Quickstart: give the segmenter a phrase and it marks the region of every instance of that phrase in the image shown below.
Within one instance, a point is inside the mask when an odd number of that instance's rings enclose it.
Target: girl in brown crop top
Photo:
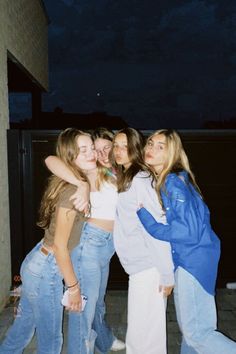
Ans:
[[[61,303],[63,292],[62,278],[69,291],[69,310],[80,312],[81,308],[81,300],[80,285],[71,261],[70,252],[79,242],[83,221],[70,200],[70,196],[75,192],[76,187],[55,176],[51,176],[42,200],[40,210],[39,226],[45,230],[45,237],[26,257],[21,266],[22,294],[17,315],[13,324],[0,348],[0,354],[22,352],[30,340],[35,330],[37,338],[37,352],[43,352],[53,354],[60,354],[62,345],[62,321],[63,307]],[[59,135],[57,143],[57,155],[80,180],[87,181],[87,178],[79,167],[80,158],[83,154],[83,147],[79,147],[78,140],[80,136],[90,140],[90,135],[75,129],[67,129]],[[96,160],[93,146],[92,145],[89,160],[85,166],[89,169],[96,168]]]
[[[74,268],[81,282],[81,287],[83,294],[87,295],[88,301],[85,310],[79,317],[69,313],[68,344],[68,354],[85,354],[89,345],[89,352],[94,353],[95,347],[100,352],[104,353],[110,350],[120,350],[125,348],[125,344],[116,338],[104,320],[105,308],[104,298],[108,277],[110,260],[114,252],[113,237],[112,232],[113,230],[114,218],[106,217],[107,204],[104,208],[102,189],[106,183],[116,185],[116,179],[112,173],[107,173],[108,167],[99,160],[98,165],[93,168],[91,163],[95,155],[98,160],[98,154],[96,153],[92,139],[85,136],[81,136],[77,139],[80,150],[77,160],[78,165],[82,169],[89,181],[90,188],[90,192],[95,192],[97,203],[93,206],[97,212],[87,218],[82,231],[80,244],[73,250],[71,255]],[[47,167],[55,174],[75,185],[81,184],[81,182],[67,167],[61,160],[54,156],[49,156],[46,161]],[[111,144],[104,147],[111,148]],[[105,143],[103,140],[99,143]],[[100,154],[99,157],[105,157]],[[78,192],[81,193],[81,187]]]

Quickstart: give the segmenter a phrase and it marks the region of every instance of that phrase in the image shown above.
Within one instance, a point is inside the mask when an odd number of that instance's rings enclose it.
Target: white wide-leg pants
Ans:
[[[130,276],[129,279],[128,302],[128,325],[126,337],[126,354],[166,354],[166,299],[163,294],[163,292],[159,292],[160,276],[156,268],[151,268]]]

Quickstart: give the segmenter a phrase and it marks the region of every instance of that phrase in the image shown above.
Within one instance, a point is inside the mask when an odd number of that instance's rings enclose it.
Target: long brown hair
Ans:
[[[165,182],[166,178],[169,173],[178,173],[184,170],[188,173],[190,183],[192,183],[195,188],[199,193],[202,196],[200,189],[196,182],[195,177],[190,167],[190,164],[182,143],[180,136],[177,131],[170,129],[161,129],[156,131],[148,138],[147,142],[155,136],[159,135],[163,135],[166,139],[166,143],[167,151],[166,160],[162,170],[156,179],[156,183],[155,187],[157,192],[158,198],[163,206],[161,195],[161,190],[165,190]]]
[[[130,167],[125,170],[122,166],[116,164],[117,174],[117,180],[118,192],[124,192],[129,188],[134,177],[139,171],[147,171],[150,176],[152,173],[144,161],[143,148],[144,150],[145,141],[143,135],[139,131],[134,129],[130,127],[126,127],[115,134],[113,141],[114,142],[116,137],[120,134],[125,134],[127,138],[127,151],[129,159],[131,164]],[[114,155],[113,158],[114,160]]]
[[[74,128],[68,128],[63,131],[60,134],[57,141],[56,154],[65,164],[73,173],[78,179],[85,181],[89,183],[87,178],[80,168],[76,165],[75,161],[77,157],[79,152],[79,148],[77,144],[78,137],[82,135],[88,136],[90,137],[91,135],[87,133]],[[36,224],[42,228],[48,228],[51,220],[52,213],[55,212],[56,206],[60,193],[65,190],[66,187],[69,183],[54,175],[49,178],[47,186],[43,196],[39,210],[39,222]]]

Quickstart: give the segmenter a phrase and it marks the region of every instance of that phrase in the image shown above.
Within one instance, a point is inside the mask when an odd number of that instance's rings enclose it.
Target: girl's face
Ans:
[[[118,165],[122,165],[125,169],[129,168],[131,164],[128,154],[128,149],[127,138],[125,134],[124,133],[120,133],[114,138],[113,149],[113,153],[115,160]]]
[[[163,168],[166,161],[167,154],[166,137],[162,134],[158,134],[149,139],[148,140],[145,147],[144,155],[145,161],[149,166],[153,167],[156,172],[159,173],[161,172]]]
[[[111,164],[109,160],[109,153],[112,147],[112,142],[109,140],[101,138],[97,138],[94,143],[96,152],[97,154],[97,158],[101,165],[105,167],[111,167]]]
[[[79,149],[79,153],[75,161],[76,165],[83,170],[91,170],[96,168],[96,164],[97,158],[95,148],[92,139],[88,136],[84,135],[80,135],[77,140],[77,144]]]

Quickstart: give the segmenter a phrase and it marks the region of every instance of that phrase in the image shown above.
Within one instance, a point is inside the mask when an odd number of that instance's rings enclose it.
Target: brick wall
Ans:
[[[8,93],[7,78],[7,56],[10,55],[16,59],[41,87],[47,89],[48,85],[48,59],[47,36],[47,28],[48,20],[40,0],[23,0],[19,1],[13,0],[1,0],[0,3],[0,285],[0,310],[4,305],[9,293],[11,274],[10,263],[10,240],[9,217],[8,183],[7,160],[7,152],[6,131],[9,126]]]

